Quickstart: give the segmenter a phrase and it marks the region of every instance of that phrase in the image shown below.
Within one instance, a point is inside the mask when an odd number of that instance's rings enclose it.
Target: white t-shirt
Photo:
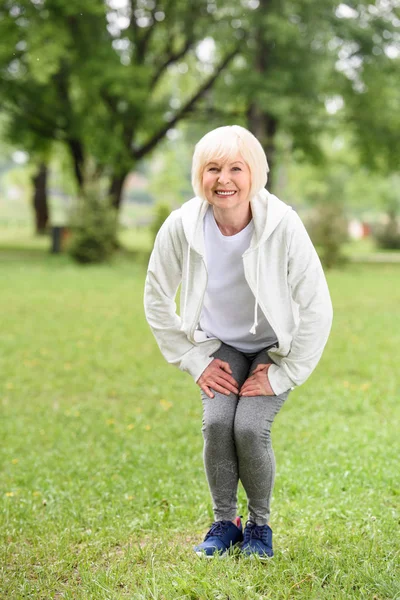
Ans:
[[[277,341],[276,335],[258,306],[258,322],[256,334],[250,333],[254,318],[254,306],[255,298],[245,279],[242,255],[248,249],[254,230],[253,220],[240,232],[232,236],[224,236],[219,229],[210,205],[204,219],[204,234],[208,280],[200,321],[200,328],[210,337],[215,337],[240,351],[250,353],[257,352]]]

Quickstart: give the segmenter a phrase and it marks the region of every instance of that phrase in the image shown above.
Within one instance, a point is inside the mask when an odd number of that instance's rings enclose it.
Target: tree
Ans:
[[[346,51],[349,60],[354,61],[352,66],[343,67],[345,77],[342,81],[340,92],[344,100],[343,119],[345,125],[353,135],[354,145],[357,149],[364,164],[376,171],[387,174],[399,171],[400,138],[400,8],[397,8],[397,15],[390,13],[381,17],[379,27],[375,24],[371,37],[366,40],[364,35],[355,39],[351,55],[349,46]],[[371,15],[365,7],[360,16],[361,22],[369,22]],[[395,28],[392,22],[398,23]]]
[[[242,121],[260,140],[267,153],[273,177],[279,134],[290,140],[291,149],[316,162],[322,160],[321,133],[340,127],[351,127],[364,161],[374,155],[379,164],[392,158],[391,168],[396,168],[400,136],[399,105],[400,89],[397,83],[399,76],[399,10],[394,2],[380,0],[339,5],[332,0],[284,0],[249,0],[241,4],[225,1],[221,9],[233,25],[247,32],[242,44],[240,55],[233,62],[228,75],[220,79],[213,94],[213,102],[209,101],[206,107],[210,113],[225,115],[227,121]],[[331,118],[327,111],[333,103],[343,107],[341,120]],[[244,11],[243,4],[254,9]],[[220,44],[219,38],[215,38],[216,45]]]
[[[90,160],[95,164],[95,176],[105,178],[108,183],[108,192],[115,207],[119,207],[124,179],[137,162],[149,154],[165,136],[170,128],[186,117],[210,88],[238,51],[237,38],[225,46],[211,73],[204,73],[186,93],[179,106],[170,106],[171,90],[163,84],[172,66],[180,64],[183,77],[187,68],[184,59],[196,62],[196,49],[203,38],[205,30],[218,26],[222,34],[225,27],[208,9],[210,4],[205,0],[196,1],[196,15],[191,5],[183,0],[129,0],[122,9],[112,0],[88,0],[84,6],[77,0],[18,0],[6,0],[0,11],[0,36],[4,42],[0,51],[0,66],[2,78],[0,97],[9,116],[9,137],[25,144],[29,135],[35,143],[50,144],[55,140],[61,140],[67,145],[73,159],[75,177],[80,187],[84,186],[85,163]]]

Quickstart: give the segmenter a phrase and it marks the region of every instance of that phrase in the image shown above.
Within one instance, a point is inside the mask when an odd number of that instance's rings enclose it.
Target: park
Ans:
[[[22,0],[0,7],[0,150],[0,505],[0,599],[271,600],[400,600],[399,374],[400,320],[399,138],[399,18],[395,2],[339,6],[329,1],[277,6],[268,2],[126,2],[90,0],[83,10],[78,3]],[[212,127],[239,122],[261,140],[270,163],[271,177],[266,187],[294,208],[305,222],[324,266],[334,311],[333,326],[324,353],[312,377],[292,392],[273,426],[272,439],[278,466],[272,503],[275,557],[266,563],[239,555],[203,561],[191,550],[214,520],[202,458],[202,407],[199,390],[192,378],[165,362],[146,320],[142,303],[146,272],[156,233],[167,215],[193,195],[190,184],[190,162],[195,142]],[[239,486],[240,515],[246,514],[246,496]],[[54,229],[63,231],[62,244],[54,251]],[[271,34],[262,38],[260,24]]]

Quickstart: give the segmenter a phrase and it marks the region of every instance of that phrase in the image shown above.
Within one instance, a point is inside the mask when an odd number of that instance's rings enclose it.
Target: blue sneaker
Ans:
[[[243,538],[242,526],[240,517],[236,517],[236,525],[232,521],[224,520],[214,522],[210,529],[206,535],[204,541],[200,544],[194,547],[194,551],[200,556],[210,558],[215,555],[222,555],[228,552],[236,544],[242,542]]]
[[[256,557],[262,560],[265,560],[273,557],[272,536],[272,529],[267,525],[263,525],[259,526],[252,522],[248,521],[244,531],[244,540],[240,551],[247,556]]]

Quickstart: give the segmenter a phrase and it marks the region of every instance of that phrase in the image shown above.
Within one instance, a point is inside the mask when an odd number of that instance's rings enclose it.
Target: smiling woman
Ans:
[[[268,163],[262,146],[250,132],[240,126],[227,126],[211,131],[200,140],[193,153],[192,182],[196,196],[168,217],[158,234],[148,268],[145,293],[146,316],[164,357],[171,363],[190,373],[201,390],[203,409],[204,464],[212,498],[215,521],[202,543],[195,547],[196,554],[208,557],[224,553],[242,541],[241,553],[263,559],[273,556],[272,531],[269,525],[270,503],[275,473],[275,463],[270,434],[272,423],[293,388],[306,380],[317,365],[328,337],[332,318],[332,308],[328,289],[319,259],[302,223],[292,208],[266,191]],[[237,489],[240,478],[247,495],[249,516],[244,532],[237,511]],[[175,295],[181,283],[181,316],[175,313]]]

